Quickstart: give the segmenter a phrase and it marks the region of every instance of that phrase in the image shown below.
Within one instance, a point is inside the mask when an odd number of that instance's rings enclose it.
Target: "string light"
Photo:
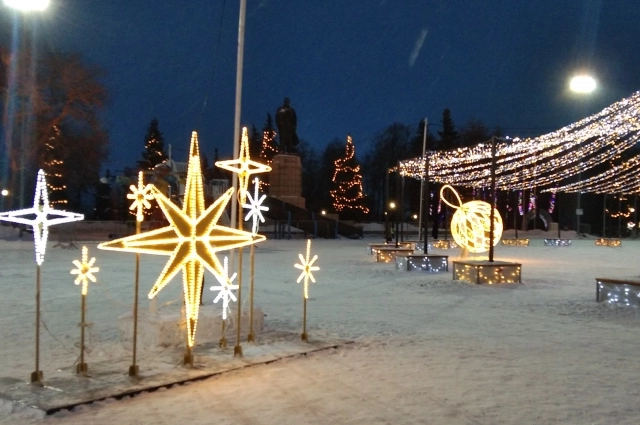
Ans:
[[[640,91],[631,96],[613,104],[598,113],[551,133],[531,139],[512,139],[502,142],[496,143],[496,187],[500,189],[529,188],[554,184],[564,179],[578,174],[601,163],[618,157],[621,153],[635,145],[640,138]],[[488,186],[491,172],[491,144],[482,143],[475,146],[446,151],[429,153],[430,166],[429,171],[430,179],[439,182],[474,187]],[[422,157],[401,162],[398,170],[401,174],[419,179],[423,178]]]
[[[75,260],[72,263],[77,267],[69,273],[73,275],[78,275],[74,281],[75,285],[81,285],[81,291],[82,295],[87,295],[88,291],[88,282],[90,281],[95,283],[97,281],[93,273],[99,272],[99,268],[93,266],[97,258],[93,257],[88,261],[88,248],[84,245],[82,248],[81,261]]]
[[[237,299],[232,291],[238,289],[238,285],[231,284],[237,278],[237,273],[233,273],[231,277],[228,276],[228,259],[225,255],[224,260],[223,273],[220,275],[214,274],[215,278],[221,284],[218,286],[211,286],[210,291],[218,291],[218,294],[213,301],[214,305],[220,300],[222,300],[222,319],[226,321],[229,302],[231,300],[237,303]]]
[[[54,225],[83,220],[85,215],[59,210],[55,210],[50,207],[45,176],[45,172],[42,169],[38,171],[33,207],[25,209],[18,210],[0,213],[0,220],[5,221],[32,226],[35,246],[35,258],[38,265],[42,264],[44,260],[48,237],[49,227]],[[25,217],[36,215],[32,220]]]
[[[627,194],[640,192],[640,180],[637,176],[637,170],[640,165],[640,154],[597,175],[581,181],[548,189],[545,191],[560,192],[587,192],[603,194],[611,194],[620,193]]]
[[[247,193],[247,197],[249,200],[249,204],[243,204],[243,207],[249,209],[249,213],[246,215],[245,220],[253,219],[252,224],[252,233],[257,235],[259,228],[259,222],[265,223],[265,219],[263,215],[262,216],[262,211],[267,211],[270,209],[267,207],[262,205],[262,204],[266,198],[266,194],[264,194],[259,198],[258,190],[260,186],[260,180],[256,177],[254,180],[254,195],[252,198],[251,194]]]
[[[183,273],[183,286],[187,320],[188,347],[193,348],[200,302],[200,294],[205,266],[215,276],[221,276],[225,271],[214,253],[248,245],[265,240],[264,236],[257,235],[217,224],[235,189],[231,188],[205,210],[204,197],[197,133],[193,131],[191,140],[186,187],[182,210],[153,186],[153,194],[169,223],[167,227],[99,244],[100,249],[171,256],[149,294],[149,298],[154,298],[181,269]]]
[[[453,261],[453,280],[460,280],[476,284],[518,283],[521,282],[521,264],[517,263],[495,262],[490,262],[486,261],[480,262],[475,262]]]
[[[492,207],[489,203],[482,201],[471,201],[463,204],[459,195],[455,189],[449,185],[444,185],[440,192],[441,199],[450,206],[456,210],[451,220],[451,230],[453,238],[460,246],[465,247],[469,252],[476,253],[486,252],[490,247],[491,225],[491,213]],[[498,211],[494,207],[493,241],[493,245],[497,245],[502,235],[503,225],[501,217]],[[444,192],[447,189],[452,190],[458,201],[458,205],[454,205],[445,199]]]
[[[249,150],[247,127],[243,127],[242,132],[242,138],[239,155],[238,159],[221,161],[218,161],[214,164],[219,167],[238,174],[239,185],[238,186],[240,203],[245,205],[249,179],[252,174],[269,172],[273,169],[269,166],[256,161],[251,160]]]
[[[362,176],[360,173],[360,166],[356,163],[355,156],[355,149],[351,135],[347,136],[345,157],[334,160],[335,170],[331,181],[337,185],[336,190],[331,190],[330,193],[333,199],[333,206],[336,211],[341,212],[344,210],[356,210],[364,214],[368,214],[369,210],[364,204],[366,199],[363,192],[362,181]],[[342,177],[351,177],[351,181],[343,181]]]
[[[296,282],[299,283],[304,279],[304,298],[308,300],[308,281],[311,280],[314,284],[316,281],[312,273],[312,272],[320,270],[318,266],[313,266],[318,257],[316,254],[311,260],[309,259],[310,255],[311,241],[309,238],[307,241],[306,253],[306,257],[303,257],[302,254],[299,254],[300,264],[294,264],[294,267],[302,270]]]
[[[136,210],[136,220],[140,222],[144,221],[144,210],[151,208],[151,204],[149,201],[154,199],[153,195],[151,191],[154,186],[150,184],[144,185],[143,180],[143,172],[139,170],[137,187],[134,185],[130,185],[131,193],[127,194],[127,198],[133,201],[129,209],[130,210]]]

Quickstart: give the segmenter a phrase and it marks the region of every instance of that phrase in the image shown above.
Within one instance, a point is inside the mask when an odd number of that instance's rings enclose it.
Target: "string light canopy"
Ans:
[[[249,204],[243,204],[243,208],[249,209],[249,213],[245,216],[245,221],[252,219],[252,232],[254,235],[258,233],[259,227],[260,222],[264,223],[265,219],[261,212],[270,210],[268,207],[262,205],[262,204],[266,198],[266,194],[263,194],[260,198],[258,192],[260,185],[260,180],[256,177],[254,180],[254,196],[247,192],[247,197],[249,200]]]
[[[83,220],[85,215],[59,210],[55,210],[50,207],[48,198],[47,185],[44,170],[38,170],[37,179],[33,207],[24,209],[0,213],[0,220],[31,226],[33,230],[35,249],[35,259],[38,266],[42,264],[44,260],[49,230],[49,226]]]
[[[556,184],[567,178],[577,175],[601,163],[615,159],[622,153],[636,145],[640,138],[640,91],[631,96],[613,104],[598,113],[551,133],[534,138],[522,139],[505,139],[496,144],[496,189],[526,189]],[[433,152],[429,153],[429,178],[437,182],[472,187],[486,187],[490,185],[491,171],[491,143],[482,143],[477,145],[448,151]],[[423,179],[423,157],[401,162],[397,170],[403,175]]]
[[[219,167],[238,174],[238,186],[240,203],[245,204],[249,180],[252,174],[269,172],[273,169],[269,166],[253,160],[251,160],[249,151],[248,134],[247,128],[243,126],[242,133],[242,137],[239,156],[238,159],[218,161],[214,164]]]
[[[153,194],[170,225],[159,229],[100,244],[100,249],[171,256],[149,293],[149,298],[155,297],[181,269],[182,270],[187,322],[187,352],[185,362],[191,357],[191,349],[194,345],[203,276],[205,266],[215,276],[222,276],[225,270],[215,254],[220,251],[228,250],[263,241],[266,237],[217,224],[234,191],[232,187],[208,208],[204,209],[204,195],[197,132],[192,132],[187,178],[182,211],[154,186]]]

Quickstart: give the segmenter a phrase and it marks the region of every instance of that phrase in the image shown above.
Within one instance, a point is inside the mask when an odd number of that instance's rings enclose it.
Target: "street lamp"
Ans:
[[[45,10],[50,4],[50,0],[4,0],[5,6],[23,12],[40,12]],[[25,172],[25,150],[30,146],[25,146],[25,134],[31,133],[31,129],[23,129],[20,143],[20,156],[19,161],[20,167],[18,200],[19,198],[19,208],[24,208]],[[22,24],[22,40],[20,40],[19,50],[28,51],[27,40],[26,17]],[[23,110],[30,112],[31,100],[29,95],[26,100],[28,106],[25,108],[24,102],[21,101]],[[24,75],[30,75],[32,79],[35,79],[34,74],[26,69],[19,69],[18,72]],[[27,86],[34,87],[35,81],[28,81]],[[19,64],[23,59],[17,51]],[[22,126],[25,126],[24,117],[22,119]]]
[[[569,85],[569,89],[574,93],[581,95],[587,95],[593,92],[596,88],[597,84],[594,78],[587,74],[580,74],[571,78]],[[581,192],[577,191],[577,200],[576,217],[577,225],[576,230],[578,238],[580,233],[580,223],[583,212],[581,205]],[[578,177],[579,182],[581,179],[581,172],[579,172]]]

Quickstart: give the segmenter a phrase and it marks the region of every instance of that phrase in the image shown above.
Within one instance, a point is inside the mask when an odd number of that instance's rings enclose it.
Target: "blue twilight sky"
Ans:
[[[507,135],[535,136],[558,128],[640,89],[640,7],[635,0],[351,0],[247,0],[247,11],[241,124],[262,128],[268,112],[273,115],[286,95],[298,114],[298,135],[320,151],[332,139],[352,134],[359,157],[365,154],[374,135],[393,122],[416,124],[424,117],[437,124],[448,106],[458,129],[474,118],[490,127],[501,126]],[[80,52],[107,72],[105,83],[112,97],[105,117],[111,140],[110,158],[105,168],[120,170],[140,158],[145,131],[151,119],[156,117],[176,159],[185,160],[191,130],[199,130],[202,151],[211,160],[216,147],[224,157],[232,154],[239,0],[51,0],[52,6],[39,17],[39,34],[52,48]],[[583,68],[594,74],[600,86],[586,101],[568,93],[568,78]],[[12,12],[0,5],[5,35]]]

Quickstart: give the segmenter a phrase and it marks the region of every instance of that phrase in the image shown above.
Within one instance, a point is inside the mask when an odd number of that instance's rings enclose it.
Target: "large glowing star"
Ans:
[[[224,271],[215,253],[219,251],[227,250],[248,245],[265,240],[265,236],[255,236],[248,232],[218,225],[217,223],[233,193],[232,187],[205,210],[204,205],[204,197],[197,134],[193,131],[190,150],[187,179],[182,211],[156,188],[152,188],[154,196],[169,223],[167,227],[100,244],[98,248],[103,249],[171,256],[149,294],[149,298],[153,298],[182,269],[188,339],[188,346],[193,347],[196,329],[204,267],[217,276],[223,275]]]
[[[243,207],[249,209],[249,213],[246,215],[245,220],[253,219],[252,224],[252,233],[257,235],[259,228],[259,222],[265,223],[265,219],[263,215],[262,216],[262,211],[267,211],[270,209],[262,204],[266,198],[266,196],[264,193],[260,198],[258,192],[260,184],[257,176],[254,180],[254,195],[252,198],[251,194],[247,193],[247,197],[250,203],[246,204],[243,204]]]
[[[442,186],[440,194],[443,201],[456,210],[451,220],[451,230],[454,240],[461,246],[473,253],[480,253],[489,250],[490,245],[491,207],[489,203],[482,201],[471,201],[463,204],[459,195],[455,189],[449,185]],[[502,235],[503,225],[501,217],[498,211],[494,208],[494,221],[493,246],[497,245]],[[443,195],[445,189],[452,190],[458,201],[458,205],[451,204]]]
[[[254,161],[250,159],[248,138],[247,128],[245,126],[242,130],[242,138],[239,155],[239,159],[220,161],[218,161],[214,164],[219,167],[233,172],[238,174],[239,184],[239,192],[241,204],[245,204],[249,180],[251,175],[271,171],[271,167],[262,163]]]
[[[137,187],[134,185],[130,185],[131,193],[127,194],[127,198],[133,201],[129,209],[132,210],[136,210],[136,220],[141,223],[144,219],[143,210],[151,208],[150,200],[153,200],[154,198],[151,192],[153,185],[150,184],[144,185],[143,181],[144,179],[142,171],[140,171],[138,177],[138,183]]]
[[[87,295],[88,283],[90,281],[95,283],[96,279],[93,273],[99,272],[99,268],[93,266],[96,260],[94,256],[88,261],[88,250],[86,246],[82,246],[82,254],[81,261],[75,260],[72,263],[77,267],[69,273],[74,275],[78,275],[74,281],[75,285],[82,285],[81,289],[82,295]]]
[[[308,300],[308,281],[310,280],[314,283],[316,282],[312,272],[320,270],[318,266],[313,266],[314,262],[317,260],[318,256],[316,254],[310,261],[310,254],[311,240],[307,240],[306,258],[299,254],[300,264],[294,264],[294,267],[302,270],[296,282],[299,283],[304,278],[304,298]]]
[[[49,206],[47,187],[44,170],[39,170],[37,177],[37,181],[33,206],[32,208],[18,210],[0,213],[0,220],[29,225],[33,228],[33,232],[35,245],[35,258],[38,265],[43,264],[45,253],[48,236],[48,228],[53,225],[83,220],[85,215],[64,211],[54,210]]]
[[[228,258],[224,257],[224,266],[223,275],[214,275],[220,284],[219,286],[211,286],[209,290],[215,291],[219,291],[213,302],[214,304],[221,300],[223,301],[222,318],[225,321],[227,317],[228,305],[230,300],[237,301],[236,297],[232,291],[237,290],[239,286],[233,284],[233,282],[237,276],[237,273],[233,273],[231,277],[228,276]]]

